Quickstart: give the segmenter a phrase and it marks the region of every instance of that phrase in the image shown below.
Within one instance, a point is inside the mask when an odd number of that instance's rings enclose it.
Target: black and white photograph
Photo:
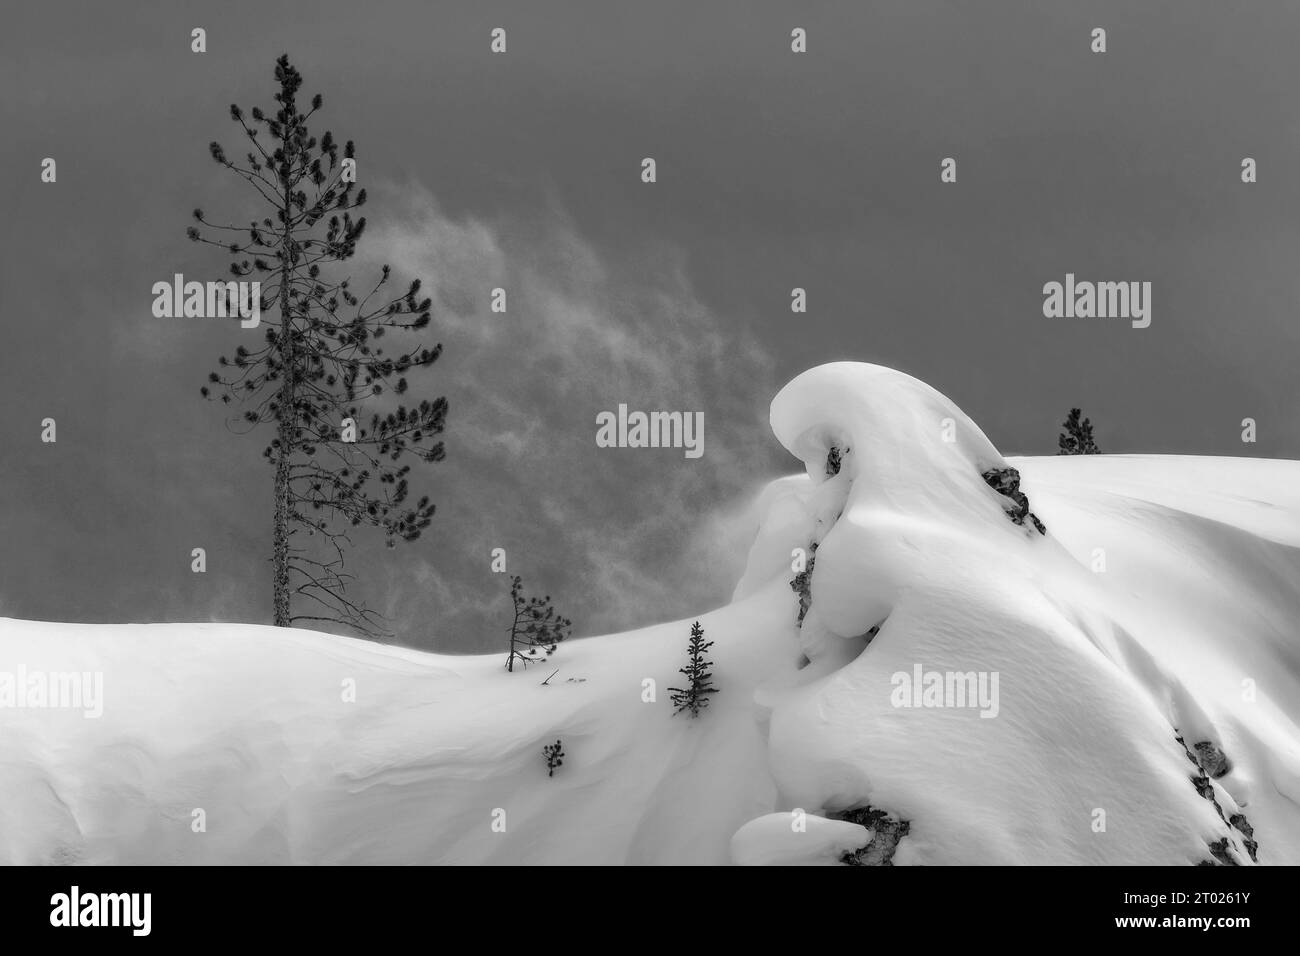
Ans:
[[[1159,925],[1230,936],[1251,927],[1248,886],[1204,869],[1300,865],[1300,6],[1292,3],[631,0],[14,2],[0,31],[5,221],[0,268],[0,493],[0,865],[69,868],[35,923],[149,935],[144,899],[109,899],[113,873],[236,867],[995,867],[989,887],[1024,867],[1170,869],[1088,905],[1116,936]],[[1223,890],[1221,904],[1173,913],[1183,891]]]

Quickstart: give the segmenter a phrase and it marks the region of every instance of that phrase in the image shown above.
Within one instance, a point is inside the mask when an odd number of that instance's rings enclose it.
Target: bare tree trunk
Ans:
[[[274,485],[275,504],[273,538],[273,570],[274,626],[290,627],[289,557],[290,471],[296,413],[295,404],[295,366],[293,350],[289,289],[292,276],[291,260],[290,191],[286,182],[284,196],[284,212],[285,216],[279,296],[281,331],[278,347],[283,365],[284,378],[279,391],[278,449]]]
[[[507,671],[513,673],[513,663],[516,656],[516,641],[520,623],[520,618],[518,605],[516,603],[515,610],[515,615],[510,630],[510,634],[509,653],[507,661]]]

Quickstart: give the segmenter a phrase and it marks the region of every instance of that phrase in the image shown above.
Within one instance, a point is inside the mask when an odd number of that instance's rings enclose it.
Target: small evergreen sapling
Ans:
[[[562,766],[564,754],[562,748],[561,740],[557,739],[554,745],[548,745],[543,748],[543,752],[548,768],[548,777],[553,777],[555,769]]]
[[[1083,455],[1100,454],[1099,448],[1094,440],[1090,419],[1085,418],[1081,419],[1081,408],[1072,408],[1063,426],[1066,430],[1058,438],[1058,455]]]
[[[698,717],[700,711],[710,703],[707,695],[717,693],[717,689],[711,685],[712,674],[711,669],[712,663],[705,658],[705,652],[714,645],[712,641],[704,642],[704,632],[698,621],[693,624],[688,648],[690,657],[688,666],[678,670],[688,678],[687,688],[668,688],[672,693],[672,701],[675,706],[674,715],[684,710],[689,710],[692,718]]]
[[[505,668],[512,673],[514,661],[518,660],[526,667],[528,663],[541,659],[539,655],[543,649],[548,657],[556,650],[557,645],[569,635],[572,625],[569,619],[559,616],[551,604],[549,595],[540,598],[525,596],[522,590],[521,577],[516,574],[511,581],[511,596],[514,614],[509,633],[509,651]]]

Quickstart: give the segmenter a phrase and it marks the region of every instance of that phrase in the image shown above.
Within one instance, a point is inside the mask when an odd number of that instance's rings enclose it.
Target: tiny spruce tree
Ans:
[[[709,701],[708,695],[717,693],[717,688],[712,686],[712,663],[706,659],[705,652],[714,645],[712,641],[705,641],[702,627],[698,621],[693,624],[688,647],[689,661],[687,666],[678,670],[687,678],[688,687],[682,688],[668,688],[672,693],[672,701],[675,706],[674,715],[688,709],[692,718],[698,717],[700,711],[708,705]]]
[[[1081,418],[1081,408],[1072,408],[1063,426],[1065,430],[1058,438],[1058,455],[1083,455],[1100,454],[1099,449],[1094,440],[1091,419]]]
[[[562,744],[560,738],[552,745],[548,745],[543,748],[543,753],[546,760],[548,771],[548,777],[553,777],[555,770],[563,764],[564,753],[562,749]]]

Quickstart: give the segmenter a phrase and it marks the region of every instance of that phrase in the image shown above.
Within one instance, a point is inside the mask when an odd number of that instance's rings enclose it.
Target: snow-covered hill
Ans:
[[[550,664],[506,674],[502,655],[450,658],[311,632],[236,625],[71,625],[0,620],[0,863],[627,863],[836,862],[844,855],[899,864],[1106,863],[1300,863],[1300,462],[1143,456],[1002,459],[975,424],[938,392],[898,371],[840,362],[802,374],[773,400],[772,429],[807,472],[771,483],[756,503],[757,535],[733,602],[713,612],[625,634],[567,642]],[[3,674],[102,673],[102,714],[5,704]],[[719,691],[697,721],[670,714],[692,620],[704,625]],[[812,558],[805,614],[791,584],[800,550]],[[549,778],[541,747],[561,738],[565,763]],[[1028,511],[989,485],[1011,491],[1008,467],[1018,469]]]

